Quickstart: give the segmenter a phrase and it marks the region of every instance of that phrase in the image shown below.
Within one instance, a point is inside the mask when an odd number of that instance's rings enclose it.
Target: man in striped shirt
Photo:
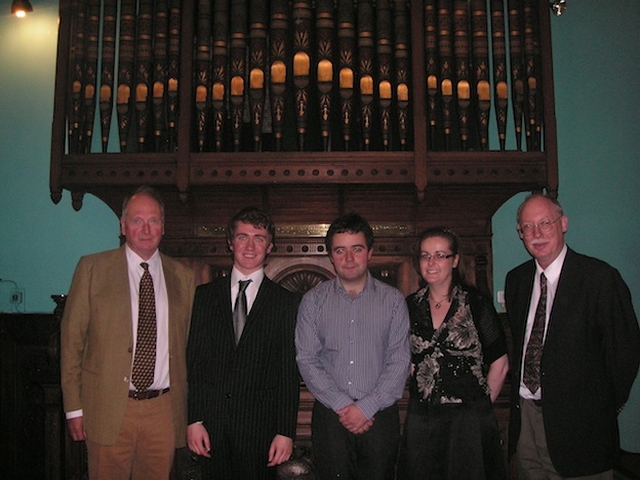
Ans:
[[[299,307],[296,331],[297,364],[303,379],[316,400],[312,420],[312,438],[314,457],[320,478],[328,478],[380,480],[393,479],[400,436],[400,428],[397,401],[401,398],[409,371],[410,360],[409,335],[409,317],[405,299],[400,291],[372,277],[367,266],[372,257],[374,237],[371,227],[363,217],[353,213],[337,218],[327,232],[325,243],[337,277],[322,283],[305,294]]]

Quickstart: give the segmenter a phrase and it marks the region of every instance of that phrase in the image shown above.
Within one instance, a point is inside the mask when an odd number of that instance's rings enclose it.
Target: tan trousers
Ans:
[[[89,479],[94,480],[165,480],[169,478],[175,450],[175,433],[171,403],[171,391],[152,399],[142,400],[128,399],[122,424],[118,437],[114,445],[103,445],[87,441]]]
[[[535,404],[533,400],[521,399],[521,430],[517,445],[516,454],[518,469],[518,480],[560,480],[566,478],[559,475],[553,466],[549,455],[541,407]],[[578,480],[613,480],[613,471],[609,470],[598,474],[571,478]]]

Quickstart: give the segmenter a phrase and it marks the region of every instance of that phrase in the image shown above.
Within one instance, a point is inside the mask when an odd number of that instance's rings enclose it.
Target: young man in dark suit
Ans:
[[[265,276],[263,268],[266,257],[273,249],[275,228],[269,216],[254,208],[246,208],[237,213],[228,224],[227,237],[234,261],[230,275],[197,288],[193,309],[192,324],[187,353],[189,395],[188,399],[189,421],[187,440],[191,451],[206,458],[203,462],[204,479],[247,480],[271,479],[276,477],[276,466],[288,460],[292,452],[297,420],[300,382],[295,361],[294,333],[297,307],[297,297]]]
[[[629,290],[617,270],[597,259],[576,253],[565,245],[564,235],[568,227],[568,220],[558,202],[544,195],[536,194],[527,197],[518,210],[518,232],[532,259],[509,272],[506,279],[506,305],[513,336],[512,372],[513,378],[509,445],[511,453],[516,453],[520,479],[563,478],[613,479],[614,461],[618,448],[617,416],[626,402],[640,363],[640,333]]]

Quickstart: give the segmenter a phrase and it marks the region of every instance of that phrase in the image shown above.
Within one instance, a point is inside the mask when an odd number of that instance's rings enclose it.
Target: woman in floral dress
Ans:
[[[506,473],[497,424],[491,405],[499,394],[508,370],[507,348],[504,331],[490,297],[471,286],[461,273],[461,260],[458,237],[446,227],[426,230],[421,236],[415,265],[426,285],[407,298],[411,321],[412,368],[410,382],[410,398],[406,419],[398,472],[401,480],[424,480],[505,479]]]

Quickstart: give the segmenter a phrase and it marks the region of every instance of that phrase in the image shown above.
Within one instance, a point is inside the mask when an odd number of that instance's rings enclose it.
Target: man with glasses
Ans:
[[[565,245],[564,235],[568,227],[568,221],[558,201],[544,195],[535,194],[527,197],[517,212],[517,232],[533,259],[508,272],[505,288],[506,306],[513,337],[512,371],[513,379],[509,450],[517,456],[519,479],[565,478],[613,479],[613,466],[618,447],[617,416],[626,402],[640,363],[640,333],[629,290],[617,270],[597,259],[576,253]]]

